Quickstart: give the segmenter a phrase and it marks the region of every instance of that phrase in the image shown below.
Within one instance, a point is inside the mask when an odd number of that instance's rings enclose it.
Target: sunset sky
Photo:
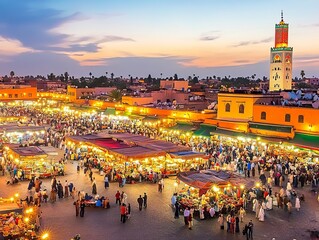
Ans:
[[[147,76],[149,73],[158,78],[162,72],[164,77],[171,76],[175,73],[182,77],[195,74],[203,77],[215,75],[220,76],[250,76],[255,73],[260,77],[269,75],[269,53],[274,44],[274,25],[280,21],[280,11],[284,10],[284,19],[289,25],[289,46],[294,47],[294,76],[300,76],[301,69],[305,70],[306,77],[319,76],[319,21],[318,14],[319,0],[258,0],[134,0],[22,0],[0,0],[0,75],[8,74],[12,69],[17,75],[58,74],[68,71],[71,76],[87,76],[90,71],[95,76],[113,72],[117,76]]]

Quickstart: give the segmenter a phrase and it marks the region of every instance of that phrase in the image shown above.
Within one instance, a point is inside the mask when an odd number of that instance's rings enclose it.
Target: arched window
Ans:
[[[261,118],[262,120],[266,120],[266,112],[261,112]]]
[[[239,113],[244,113],[245,108],[244,105],[245,104],[240,104],[239,107]]]
[[[230,104],[228,103],[226,103],[225,108],[225,112],[230,112]]]
[[[298,123],[304,123],[304,116],[303,115],[299,115],[298,118]]]
[[[290,122],[290,118],[291,118],[290,114],[286,114],[285,117],[285,122]]]

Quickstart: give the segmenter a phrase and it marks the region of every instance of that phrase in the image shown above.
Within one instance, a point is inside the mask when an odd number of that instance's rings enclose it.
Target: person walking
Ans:
[[[131,215],[131,207],[130,203],[129,203],[126,209],[126,214],[128,219],[130,219]]]
[[[138,199],[137,200],[139,207],[140,212],[142,209],[143,203],[143,199],[141,195],[140,195]]]
[[[127,202],[127,194],[123,191],[122,191],[120,199],[121,201],[121,205],[123,202],[126,206]]]
[[[253,238],[253,223],[251,219],[247,226],[246,237],[247,240],[252,240]]]
[[[186,226],[190,223],[187,222],[189,221],[190,209],[188,206],[184,211],[184,222]]]
[[[189,230],[192,230],[193,224],[193,213],[190,212],[188,219],[188,226]]]
[[[225,222],[223,214],[220,214],[218,218],[218,222],[220,226],[220,229],[223,230],[224,230],[224,220]]]
[[[146,193],[144,193],[143,200],[145,210],[147,207],[147,201],[148,197]]]
[[[227,228],[227,232],[230,232],[231,216],[230,214],[229,215],[228,214],[226,218]]]
[[[58,183],[58,196],[59,198],[63,198],[63,187],[60,181]]]
[[[107,175],[105,175],[104,180],[104,186],[106,190],[109,186],[109,180]]]
[[[126,207],[124,203],[123,203],[120,208],[120,213],[121,217],[120,221],[123,223],[125,223],[126,219]]]
[[[76,217],[78,217],[80,209],[80,201],[78,200],[73,203],[75,207],[76,215]]]
[[[264,222],[265,212],[263,207],[260,207],[260,209],[258,215],[258,220],[262,222]]]
[[[295,202],[295,207],[297,210],[298,212],[300,209],[300,200],[298,196],[297,195]]]
[[[73,192],[75,188],[74,187],[73,183],[71,182],[68,184],[69,194],[74,200],[74,192]]]
[[[290,200],[288,200],[287,207],[288,213],[291,214],[292,210],[292,204]]]
[[[92,169],[89,169],[89,177],[91,182],[93,182],[93,174]]]
[[[243,222],[244,217],[246,214],[246,212],[242,206],[239,211],[240,218],[240,222]]]
[[[231,216],[230,221],[230,233],[233,233],[234,235],[235,231],[235,217],[233,216]]]
[[[175,205],[175,211],[174,218],[177,219],[179,218],[179,210],[180,208],[179,203],[180,202],[176,201],[174,207]]]
[[[85,208],[85,204],[83,200],[82,200],[80,204],[80,217],[84,217]]]
[[[93,178],[92,189],[92,194],[95,195],[97,194],[97,188],[95,178]]]
[[[120,204],[119,205],[121,204],[120,197],[121,199],[121,195],[119,191],[117,191],[115,195],[116,200],[116,204]]]
[[[54,188],[52,188],[50,194],[50,200],[53,204],[56,200],[56,192]]]
[[[158,183],[158,192],[162,192],[162,184],[161,179]]]
[[[238,233],[240,232],[240,229],[239,224],[240,220],[238,216],[236,216],[235,221],[235,232]]]
[[[64,189],[64,193],[65,191],[64,196],[65,198],[69,197],[69,185],[67,180],[65,180]]]

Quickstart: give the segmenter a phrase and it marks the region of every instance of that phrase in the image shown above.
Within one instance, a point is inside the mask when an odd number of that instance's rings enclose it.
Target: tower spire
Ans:
[[[281,10],[281,21],[283,21],[283,10]]]

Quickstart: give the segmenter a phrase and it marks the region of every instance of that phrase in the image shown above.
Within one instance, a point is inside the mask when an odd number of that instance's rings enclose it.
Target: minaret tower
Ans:
[[[283,12],[281,12],[281,19],[280,23],[275,25],[275,47],[271,48],[270,61],[270,71],[269,90],[272,91],[287,90],[291,90],[292,86],[292,58],[293,48],[288,46],[288,24],[284,22],[283,17]]]

